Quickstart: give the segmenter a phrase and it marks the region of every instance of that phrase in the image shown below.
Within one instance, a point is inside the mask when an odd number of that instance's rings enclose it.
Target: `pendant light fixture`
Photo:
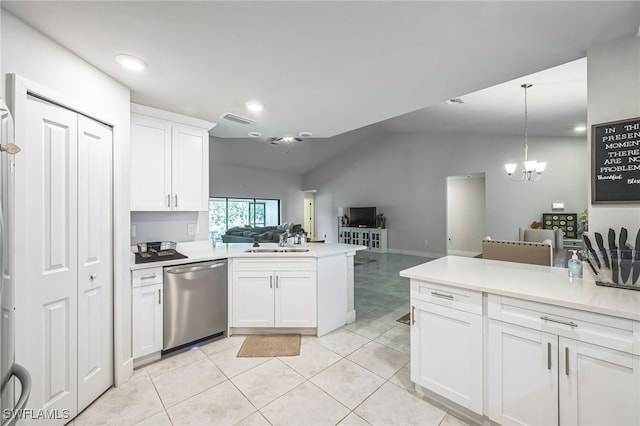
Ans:
[[[512,181],[535,181],[539,180],[546,167],[546,162],[536,162],[538,161],[528,159],[528,120],[527,97],[527,89],[531,88],[532,84],[521,84],[521,86],[524,90],[524,167],[521,171],[521,174],[518,178],[513,175],[517,168],[517,164],[505,164],[505,170]]]

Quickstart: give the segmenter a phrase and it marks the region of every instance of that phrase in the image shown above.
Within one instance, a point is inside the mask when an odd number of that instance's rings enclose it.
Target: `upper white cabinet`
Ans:
[[[213,128],[215,124],[143,106],[132,104],[131,133],[131,211],[204,211],[208,210],[209,166],[209,148],[208,129]]]

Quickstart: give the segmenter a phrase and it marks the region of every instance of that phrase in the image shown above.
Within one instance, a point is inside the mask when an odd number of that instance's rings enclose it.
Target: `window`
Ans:
[[[213,197],[209,199],[209,224],[210,236],[216,240],[220,240],[222,235],[229,229],[235,227],[249,227],[272,226],[278,225],[280,221],[280,201],[271,199],[222,198],[220,197]]]

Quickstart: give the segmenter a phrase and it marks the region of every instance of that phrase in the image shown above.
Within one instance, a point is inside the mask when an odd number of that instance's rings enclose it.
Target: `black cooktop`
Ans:
[[[171,260],[184,259],[189,257],[178,252],[173,249],[167,249],[169,250],[153,251],[142,253],[135,253],[135,264],[146,263]]]

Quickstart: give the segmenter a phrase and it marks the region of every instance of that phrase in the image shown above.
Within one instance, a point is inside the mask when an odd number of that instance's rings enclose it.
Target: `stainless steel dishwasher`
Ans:
[[[227,273],[227,260],[222,260],[182,265],[164,268],[163,343],[163,351],[173,349],[210,336],[225,332],[227,327],[228,292]]]

